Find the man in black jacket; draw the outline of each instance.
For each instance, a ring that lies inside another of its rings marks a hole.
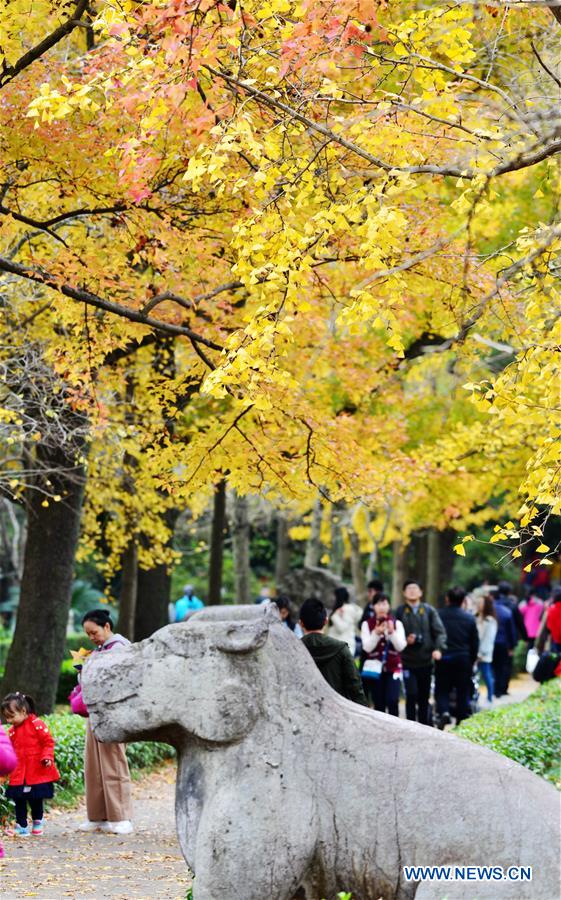
[[[300,612],[300,624],[304,632],[302,642],[309,651],[321,673],[330,686],[345,698],[365,706],[368,705],[363,689],[361,680],[347,644],[322,634],[328,618],[324,604],[319,599],[311,598],[303,603]]]
[[[461,608],[466,595],[462,588],[458,587],[449,590],[446,597],[446,607],[439,612],[447,637],[447,648],[435,668],[435,697],[440,728],[450,723],[450,694],[452,689],[456,689],[456,725],[470,714],[471,675],[477,658],[479,643],[479,636],[474,616]]]

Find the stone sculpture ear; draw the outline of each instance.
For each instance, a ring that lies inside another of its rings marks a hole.
[[[248,653],[256,650],[263,646],[267,639],[268,635],[268,625],[265,621],[256,625],[251,625],[241,622],[227,625],[223,632],[216,635],[215,641],[215,645],[219,650],[229,653]]]

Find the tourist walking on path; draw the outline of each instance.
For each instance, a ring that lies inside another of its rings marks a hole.
[[[363,611],[357,604],[350,601],[349,591],[343,586],[334,589],[335,601],[333,610],[329,619],[328,636],[345,642],[348,646],[352,656],[355,657],[356,645],[356,633],[358,623],[361,619]]]
[[[193,585],[189,584],[184,586],[184,592],[182,597],[178,599],[175,605],[173,622],[182,622],[189,618],[192,613],[204,608],[204,602],[195,595]]]
[[[327,620],[327,613],[324,605],[319,599],[311,598],[305,601],[300,610],[300,624],[304,632],[302,642],[310,653],[323,676],[333,689],[347,699],[366,706],[367,702],[358,671],[346,643],[327,636],[323,633]]]
[[[455,716],[457,725],[470,714],[471,677],[478,653],[479,639],[475,616],[461,608],[466,595],[464,588],[456,587],[447,591],[445,608],[440,611],[440,617],[445,629],[447,646],[440,660],[435,663],[435,697],[440,727],[450,723],[450,696],[452,689],[456,690],[456,707]]]
[[[545,606],[544,601],[532,594],[528,599],[521,602],[518,608],[523,619],[527,638],[528,649],[533,647],[540,628],[541,621]]]
[[[361,629],[363,623],[368,620],[368,618],[372,616],[374,612],[374,597],[378,594],[384,591],[383,583],[378,579],[371,579],[367,585],[367,602],[363,610],[362,617],[359,624]]]
[[[487,698],[488,706],[492,706],[494,690],[494,680],[492,663],[495,640],[498,627],[497,616],[493,599],[489,594],[481,599],[480,608],[477,618],[477,626],[479,635],[478,666],[487,689]]]
[[[286,595],[278,594],[270,601],[277,607],[283,626],[292,631],[297,638],[302,638],[303,632],[299,623],[292,620],[291,607],[289,599]]]
[[[511,584],[507,581],[500,581],[495,596],[495,601],[506,606],[511,611],[516,633],[516,641],[522,640],[527,641],[527,636],[524,619],[520,610],[517,597],[513,594]]]
[[[407,643],[402,653],[403,671],[406,699],[406,715],[409,720],[417,720],[423,724],[428,724],[429,710],[429,701],[433,660],[438,661],[446,647],[446,633],[438,612],[429,604],[422,602],[422,590],[417,581],[406,581],[403,588],[405,603],[400,606],[396,612],[396,619],[403,623]]]
[[[16,754],[11,740],[0,724],[0,777],[10,774],[16,766],[17,762]],[[4,851],[2,842],[0,840],[0,859],[4,859]]]
[[[495,690],[495,696],[498,698],[508,693],[508,689],[512,666],[512,657],[517,641],[517,632],[510,606],[504,601],[505,595],[498,592],[494,598],[498,625],[495,641],[492,661]]]
[[[402,666],[400,653],[407,644],[403,624],[392,616],[388,596],[379,592],[373,599],[373,613],[361,626],[362,648],[367,657],[363,666],[363,683],[366,693],[372,697],[375,709],[395,716],[399,716],[399,701]]]
[[[86,733],[84,771],[88,820],[79,827],[81,831],[90,831],[101,830],[118,834],[129,834],[134,830],[131,821],[131,785],[130,774],[125,752],[125,745],[121,743],[101,743],[95,737],[89,720]],[[125,637],[113,633],[113,622],[107,610],[97,609],[86,613],[82,620],[84,631],[95,646],[94,654],[98,652],[106,652],[130,643]]]
[[[32,698],[19,692],[7,694],[1,703],[1,713],[10,726],[8,734],[17,758],[17,763],[10,775],[6,796],[14,801],[16,821],[15,834],[22,837],[43,835],[44,800],[52,798],[54,794],[54,782],[59,780],[59,774],[54,761],[54,740],[46,724],[35,715],[35,706]],[[29,803],[32,819],[31,833],[28,824],[27,808]]]

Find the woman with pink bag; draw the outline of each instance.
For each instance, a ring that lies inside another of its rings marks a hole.
[[[0,726],[0,776],[6,776],[15,769],[17,764],[17,757],[11,741],[1,725]],[[4,857],[4,849],[0,840],[0,859]]]
[[[97,740],[88,719],[86,734],[84,773],[86,793],[86,804],[88,820],[78,827],[82,831],[102,831],[121,835],[130,834],[133,830],[131,819],[131,783],[124,743],[102,743]],[[113,622],[107,610],[97,609],[84,614],[82,622],[85,633],[95,646],[92,656],[100,652],[110,652],[115,648],[129,645],[129,641],[121,635],[113,633]],[[84,715],[78,708],[78,697],[71,696],[71,704],[74,712]]]

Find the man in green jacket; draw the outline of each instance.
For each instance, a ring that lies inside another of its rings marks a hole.
[[[303,604],[300,611],[300,624],[304,632],[302,641],[312,656],[322,675],[332,688],[345,698],[365,706],[368,705],[363,689],[360,677],[347,644],[322,634],[327,622],[327,613],[324,605],[319,599],[309,598]]]
[[[439,661],[447,645],[446,632],[436,608],[422,601],[422,590],[417,581],[406,581],[403,588],[405,602],[396,610],[396,619],[402,622],[407,640],[407,645],[401,653],[406,701],[406,718],[427,725],[433,661]]]

